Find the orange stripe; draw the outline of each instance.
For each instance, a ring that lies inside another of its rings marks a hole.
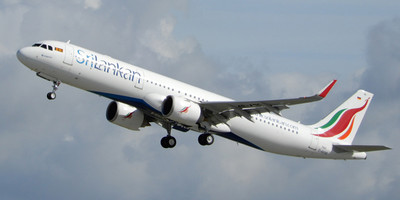
[[[345,134],[338,138],[338,139],[343,140],[345,139],[351,134],[355,118],[356,117],[354,117],[349,128]]]

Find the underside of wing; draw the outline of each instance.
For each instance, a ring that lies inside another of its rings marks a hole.
[[[244,117],[251,121],[251,114],[259,114],[267,112],[271,112],[280,115],[281,111],[290,108],[287,106],[293,105],[313,102],[318,101],[324,98],[329,92],[336,82],[336,80],[332,80],[326,87],[316,94],[312,96],[295,98],[289,99],[271,100],[257,101],[238,101],[216,102],[208,102],[200,103],[200,105],[212,119],[210,120],[215,123],[220,122],[224,122],[229,119],[238,116]]]

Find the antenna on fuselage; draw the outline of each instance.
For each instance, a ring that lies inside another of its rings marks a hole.
[[[69,44],[70,42],[70,40],[69,40],[65,43]]]

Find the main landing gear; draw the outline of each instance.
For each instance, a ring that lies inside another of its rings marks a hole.
[[[205,133],[200,135],[199,134],[198,140],[199,144],[203,146],[209,145],[213,144],[214,140],[214,138],[211,134],[207,133]]]
[[[168,134],[168,135],[162,138],[160,144],[161,142],[161,146],[165,148],[172,148],[176,146],[176,139],[172,136],[171,135],[172,125],[169,123],[162,123],[162,127],[166,129]]]
[[[165,123],[165,124],[161,125],[167,130],[168,134],[168,135],[162,138],[160,142],[162,147],[167,148],[172,148],[176,146],[176,139],[172,136],[171,135],[171,129],[172,129],[170,124]],[[209,145],[213,144],[214,140],[214,136],[209,133],[204,133],[200,135],[199,134],[198,140],[199,144],[203,146]]]
[[[164,137],[161,140],[161,146],[165,148],[171,148],[175,147],[176,143],[176,139],[172,136],[169,135]]]
[[[56,93],[55,93],[58,88],[58,87],[61,83],[61,82],[57,80],[58,81],[53,81],[53,85],[52,88],[53,88],[52,92],[47,93],[47,98],[50,100],[54,100],[56,97]]]
[[[214,140],[214,138],[211,134],[207,133],[205,133],[200,135],[199,134],[198,140],[199,144],[203,146],[207,146],[213,144]],[[162,147],[167,148],[172,148],[176,146],[176,140],[173,136],[169,135],[163,137],[160,142]]]

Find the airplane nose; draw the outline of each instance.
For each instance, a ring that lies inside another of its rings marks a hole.
[[[30,60],[32,59],[33,53],[31,50],[31,47],[26,47],[19,49],[16,54],[17,57],[20,62],[26,65],[29,61]]]
[[[19,61],[22,62],[26,59],[26,48],[21,48],[23,49],[19,49],[16,54]]]

